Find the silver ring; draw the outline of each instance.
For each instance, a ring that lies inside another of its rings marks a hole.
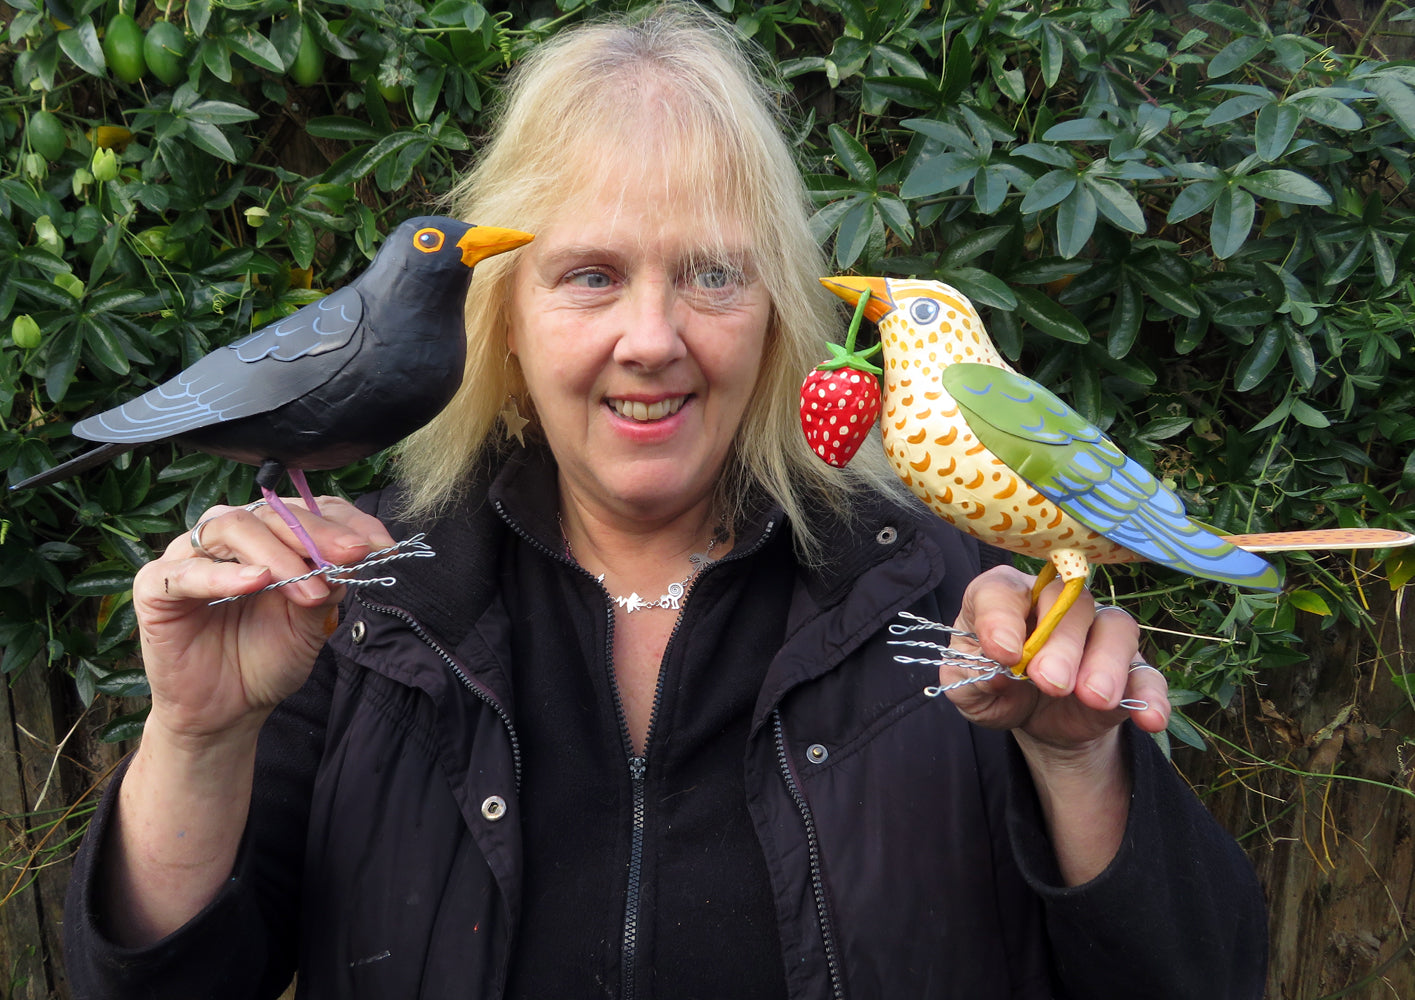
[[[1097,615],[1104,611],[1117,611],[1134,621],[1134,616],[1124,609],[1116,605],[1102,604],[1095,605],[1093,614]]]
[[[205,525],[216,518],[212,517],[198,522],[191,531],[189,535],[189,543],[196,554],[216,562],[235,562],[235,559],[218,557],[205,548],[202,542],[201,535]]]
[[[261,498],[245,506],[243,509],[248,512],[252,512],[264,506],[268,506],[269,502],[265,499]]]

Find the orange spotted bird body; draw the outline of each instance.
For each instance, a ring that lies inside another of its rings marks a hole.
[[[1308,533],[1299,543],[1290,535],[1251,539],[1221,536],[1188,517],[1178,497],[1091,424],[1042,386],[1014,371],[994,348],[971,302],[957,290],[936,281],[842,277],[822,279],[824,285],[852,305],[869,295],[865,316],[879,326],[884,384],[881,423],[885,451],[902,481],[944,520],[994,546],[1048,560],[1033,597],[1056,575],[1063,579],[1063,592],[1026,642],[1016,673],[1020,674],[1080,593],[1092,564],[1150,560],[1202,577],[1242,586],[1274,590],[1281,584],[1277,570],[1247,549],[1347,547],[1405,544],[1415,539],[1401,532],[1363,533],[1361,541],[1319,542]]]

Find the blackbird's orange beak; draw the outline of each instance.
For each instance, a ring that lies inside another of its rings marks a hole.
[[[888,289],[886,279],[877,277],[837,276],[819,279],[822,285],[853,307],[857,305],[860,298],[867,293],[871,296],[864,315],[872,322],[877,323],[895,307]]]
[[[529,234],[515,230],[488,226],[474,226],[463,235],[458,244],[462,251],[462,261],[470,268],[486,258],[514,249],[531,241],[534,237]]]

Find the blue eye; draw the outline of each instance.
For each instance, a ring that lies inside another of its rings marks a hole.
[[[931,299],[918,299],[910,307],[910,315],[915,322],[921,325],[931,324],[939,316],[940,310],[939,304]]]
[[[611,286],[612,280],[608,274],[598,270],[583,270],[571,274],[567,277],[568,282],[583,288],[598,290],[605,289]]]

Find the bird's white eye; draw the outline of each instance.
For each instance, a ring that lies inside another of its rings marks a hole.
[[[940,310],[939,304],[931,299],[918,299],[910,307],[910,315],[915,322],[922,325],[930,324],[938,317]]]
[[[445,235],[441,230],[434,228],[422,228],[414,236],[414,245],[421,251],[427,253],[434,253],[441,249],[444,243]]]

